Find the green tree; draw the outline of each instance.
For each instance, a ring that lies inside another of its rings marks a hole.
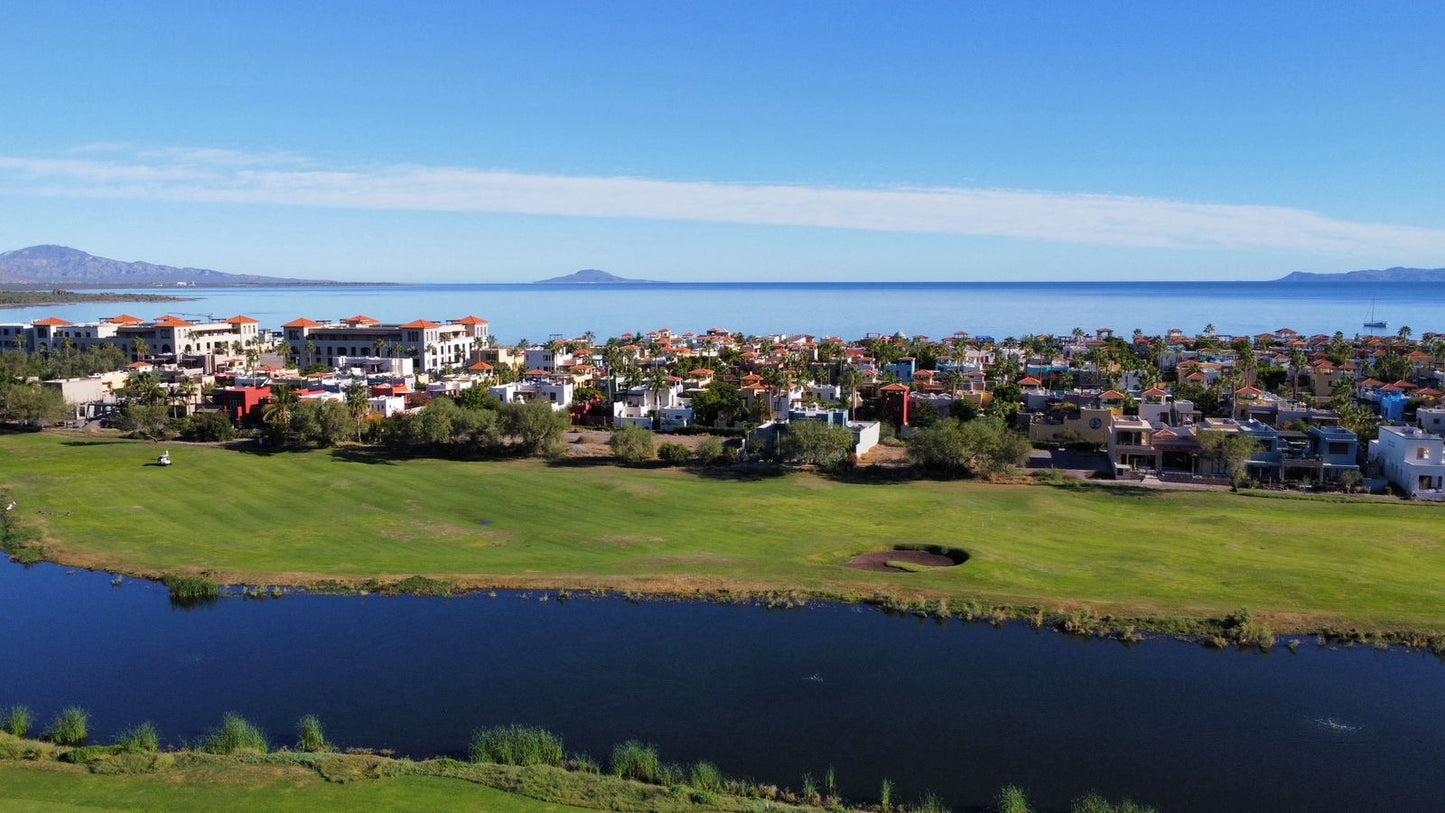
[[[1224,472],[1236,490],[1247,478],[1247,462],[1258,448],[1258,444],[1251,437],[1235,432],[1224,432],[1216,430],[1206,430],[1197,433],[1196,438],[1204,452],[1210,455],[1223,466]]]
[[[33,382],[10,384],[0,389],[0,415],[24,426],[40,427],[63,420],[68,415],[68,410],[59,391]]]
[[[784,460],[814,465],[827,469],[835,468],[849,458],[855,447],[855,436],[847,428],[830,425],[821,421],[803,420],[790,422],[781,440],[780,454]]]
[[[114,420],[115,427],[131,435],[152,440],[161,440],[172,436],[174,432],[174,424],[164,404],[148,404],[141,402],[132,402],[124,406]]]
[[[954,476],[962,474],[985,477],[998,476],[1025,462],[1032,448],[1028,440],[1010,429],[1001,417],[984,416],[968,422],[943,421],[915,433],[908,446],[909,459],[922,468],[936,473]]]
[[[502,414],[502,427],[506,434],[517,439],[520,451],[530,456],[549,456],[559,451],[561,437],[570,425],[566,414],[553,411],[549,403],[533,402],[505,405]]]

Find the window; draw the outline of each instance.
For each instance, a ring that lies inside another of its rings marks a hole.
[[[1328,453],[1332,455],[1343,455],[1348,453],[1348,444],[1340,442],[1330,442],[1328,445]]]
[[[1429,458],[1428,450],[1424,447],[1420,447],[1415,451],[1417,452],[1416,457],[1417,460],[1428,460]]]

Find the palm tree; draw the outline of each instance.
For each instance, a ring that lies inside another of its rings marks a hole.
[[[1404,341],[1408,342],[1414,332],[1412,330],[1407,324],[1399,328],[1397,332],[1398,337]]]
[[[165,400],[166,394],[155,374],[151,373],[140,373],[131,376],[123,388],[122,393],[128,398],[146,405],[153,405]]]
[[[358,381],[354,381],[345,389],[346,408],[355,426],[356,440],[360,442],[362,430],[369,412],[369,392],[366,386]]]
[[[1299,387],[1299,380],[1303,369],[1307,366],[1308,362],[1307,356],[1301,348],[1296,347],[1291,350],[1290,357],[1291,378],[1293,395],[1297,400]]]
[[[653,396],[654,405],[653,418],[654,430],[660,429],[661,422],[660,405],[662,393],[667,389],[668,385],[666,372],[661,367],[654,367],[647,376],[647,389]]]
[[[285,386],[276,386],[271,389],[270,398],[263,411],[263,418],[267,424],[283,432],[289,424],[290,418],[299,400],[296,390]]]
[[[313,366],[316,362],[315,358],[318,348],[314,341],[308,340],[305,344],[305,350],[307,366]]]
[[[373,348],[377,357],[381,357],[387,345],[387,339],[379,337],[373,341]]]
[[[195,382],[187,376],[182,376],[177,383],[172,392],[173,399],[179,404],[189,405],[197,390]],[[181,414],[174,414],[173,417],[180,418]]]
[[[150,349],[146,342],[138,337],[134,337],[131,342],[132,353],[135,360],[139,361],[149,357]],[[20,338],[18,335],[16,338],[18,343]]]

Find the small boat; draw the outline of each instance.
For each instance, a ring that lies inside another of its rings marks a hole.
[[[1381,320],[1376,320],[1375,315],[1375,300],[1372,298],[1370,313],[1367,321],[1362,326],[1366,328],[1377,329],[1384,329],[1388,327],[1387,321]]]

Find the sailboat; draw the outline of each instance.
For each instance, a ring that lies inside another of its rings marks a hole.
[[[1362,327],[1376,329],[1384,329],[1388,326],[1386,321],[1382,320],[1376,320],[1375,315],[1375,300],[1372,298],[1370,313],[1368,319]]]

